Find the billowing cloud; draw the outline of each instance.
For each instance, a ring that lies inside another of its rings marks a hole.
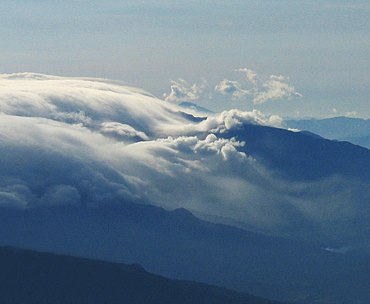
[[[281,127],[282,119],[278,116],[274,115],[268,116],[257,110],[249,111],[242,111],[235,109],[231,109],[233,110],[224,111],[218,114],[209,117],[205,120],[197,125],[197,129],[201,131],[216,132],[222,133],[226,131],[242,128],[241,127],[245,124],[263,125],[268,126]]]
[[[226,79],[225,79],[220,82],[220,83],[216,85],[215,90],[220,93],[224,95],[231,95],[232,100],[242,100],[251,93],[247,90],[244,90],[241,86],[241,84],[237,81],[230,80]]]
[[[253,101],[254,104],[258,104],[263,103],[269,100],[290,99],[292,96],[301,97],[303,96],[295,90],[294,86],[288,83],[289,78],[280,75],[280,76],[271,75],[269,80],[262,84],[262,87],[265,89],[262,91],[258,91],[254,94]]]
[[[96,207],[104,204],[128,201],[152,204],[171,209],[183,207],[209,219],[226,221],[258,230],[269,231],[289,228],[299,220],[322,224],[329,219],[346,220],[346,216],[356,214],[354,193],[360,193],[361,201],[366,195],[361,186],[344,181],[339,177],[329,177],[325,180],[303,183],[287,182],[248,153],[248,135],[243,142],[236,136],[226,136],[230,133],[238,134],[246,124],[278,126],[282,123],[279,116],[267,116],[258,111],[231,110],[196,118],[175,105],[156,98],[141,90],[128,87],[120,83],[99,79],[57,77],[35,74],[0,75],[0,207],[28,208],[77,204]],[[284,78],[272,77],[270,81],[284,82]]]
[[[123,139],[133,139],[138,138],[142,140],[147,140],[150,138],[143,132],[135,130],[132,126],[125,124],[124,124],[117,122],[103,122],[101,125],[101,131],[103,134],[112,135],[113,137],[117,137]]]
[[[193,101],[198,100],[203,92],[203,91],[207,85],[207,83],[203,80],[200,84],[196,84],[196,83],[191,85],[185,80],[180,78],[177,81],[173,80],[170,81],[170,93],[165,93],[164,95],[164,99],[169,102],[180,103],[178,102],[187,101]]]
[[[301,95],[290,82],[290,78],[280,75],[270,75],[268,78],[259,76],[256,71],[249,68],[244,67],[234,70],[237,72],[242,73],[244,77],[238,80],[233,80],[225,78],[217,83],[213,88],[215,92],[227,97],[232,101],[251,102],[256,105],[264,103],[273,100],[288,100],[294,97],[302,97],[302,93]],[[164,100],[174,103],[199,100],[202,96],[206,96],[210,99],[214,98],[214,94],[209,91],[210,87],[207,81],[204,79],[199,83],[190,84],[185,80],[180,78],[178,81],[171,80],[170,92],[163,94]]]
[[[238,68],[240,69],[236,69],[236,71],[244,73],[246,81],[247,81],[253,84],[253,85],[257,85],[258,77],[257,72],[254,71],[254,70],[247,68]]]
[[[119,123],[125,125],[129,125],[138,132],[142,132],[149,136],[153,133],[157,135],[169,125],[182,125],[188,120],[180,113],[180,109],[173,105],[164,102],[141,90],[133,88],[111,81],[100,79],[95,80],[87,78],[67,78],[34,74],[22,74],[0,75],[0,81],[2,85],[0,89],[0,113],[25,117],[35,117],[44,118],[54,121],[60,121],[69,124],[80,124],[85,127],[94,130],[107,127],[106,123]]]
[[[215,91],[224,95],[229,95],[233,101],[251,101],[254,105],[273,100],[283,100],[290,99],[293,97],[303,97],[300,93],[295,90],[294,86],[290,84],[288,77],[272,75],[266,80],[258,76],[257,72],[248,68],[241,68],[234,70],[244,74],[242,81],[224,79],[215,87]]]

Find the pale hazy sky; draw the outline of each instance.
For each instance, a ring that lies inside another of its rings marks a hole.
[[[242,81],[242,74],[234,70],[246,67],[255,70],[261,78],[268,79],[269,75],[282,75],[290,77],[289,83],[304,97],[268,101],[259,105],[253,105],[251,101],[232,101],[226,96],[214,94],[212,100],[204,93],[197,102],[201,105],[218,110],[237,107],[243,109],[256,108],[265,112],[289,116],[322,116],[339,115],[356,111],[358,116],[370,118],[370,5],[368,1],[283,0],[179,1],[85,0],[65,1],[43,0],[1,0],[0,5],[0,43],[1,73],[26,71],[67,76],[91,76],[112,78],[122,80],[145,89],[160,97],[169,90],[169,79],[185,78],[190,84],[206,79],[210,86],[206,90],[211,91],[223,79]]]

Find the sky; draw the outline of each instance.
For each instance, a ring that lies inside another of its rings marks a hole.
[[[366,1],[287,0],[175,1],[159,0],[155,1],[81,0],[70,1],[38,0],[3,0],[0,4],[0,52],[1,64],[0,73],[34,72],[54,75],[100,77],[121,80],[173,102],[187,100],[217,111],[234,108],[245,110],[257,109],[267,114],[276,114],[286,117],[323,117],[344,115],[370,118],[370,3]],[[256,73],[255,83],[241,70],[246,68]]]

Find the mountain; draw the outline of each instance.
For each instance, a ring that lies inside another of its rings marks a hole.
[[[295,128],[301,130],[306,130],[320,135],[326,138],[330,139],[334,139],[342,141],[348,141],[354,144],[362,146],[370,149],[370,120],[360,119],[361,118],[339,117],[333,117],[335,118],[317,119],[287,120],[285,122],[286,127]]]
[[[283,235],[306,241],[317,241],[338,242],[336,246],[355,247],[369,248],[370,244],[368,240],[369,223],[370,193],[370,153],[368,149],[345,142],[332,141],[305,133],[299,132],[292,132],[282,129],[250,124],[246,124],[238,129],[224,132],[221,136],[228,138],[237,138],[247,144],[239,150],[249,154],[258,163],[268,168],[267,173],[253,176],[254,183],[264,189],[264,196],[255,197],[264,207],[275,215],[280,215],[288,225],[276,226],[272,229],[258,230],[270,234],[278,231]],[[254,230],[256,227],[246,223],[239,226]],[[271,196],[274,204],[264,203]],[[315,218],[316,224],[310,221]],[[226,222],[230,224],[237,224],[230,222]]]
[[[369,286],[370,282],[368,259],[360,258],[349,253],[336,253],[334,249],[325,249],[323,245],[297,242],[282,238],[270,237],[223,225],[206,222],[195,217],[188,211],[181,209],[170,212],[157,207],[126,202],[116,206],[108,206],[97,208],[56,207],[52,208],[37,208],[26,210],[0,209],[0,244],[65,254],[81,256],[123,263],[140,263],[148,271],[172,278],[198,281],[225,287],[263,297],[287,302],[306,303],[320,303],[324,300],[328,303],[366,303],[370,298]]]
[[[299,132],[291,132],[283,129],[249,124],[247,124],[237,130],[232,130],[225,133],[230,137],[235,137],[242,141],[247,142],[244,150],[266,166],[280,172],[286,179],[298,181],[302,180],[307,181],[318,180],[328,176],[344,176],[355,179],[370,181],[370,155],[369,150],[346,142],[341,142],[329,140],[310,134]]]
[[[279,303],[225,289],[203,284],[187,281],[170,280],[147,272],[138,265],[131,265],[112,263],[75,257],[58,255],[10,248],[0,248],[0,303],[34,304],[49,303],[76,303],[80,304],[87,303],[91,304],[96,303],[163,304],[201,304],[205,303],[216,304],[270,304]]]
[[[0,75],[0,244],[82,256],[118,262],[141,263],[147,270],[172,278],[201,281],[272,299],[302,303],[367,303],[369,299],[368,255],[370,244],[368,236],[370,219],[370,150],[345,142],[332,141],[306,132],[293,132],[278,128],[279,119],[275,116],[268,116],[256,110],[250,111],[231,110],[210,114],[198,113],[156,98],[142,90],[104,79],[58,77],[31,73]]]
[[[333,247],[367,245],[369,214],[370,151],[350,144],[331,141],[305,134],[276,128],[277,118],[257,111],[230,110],[215,114],[187,113],[184,108],[156,98],[140,89],[131,88],[119,83],[102,79],[60,77],[29,73],[0,75],[0,206],[23,209],[42,207],[75,205],[96,208],[109,204],[119,204],[123,201],[135,201],[161,207],[170,210],[185,208],[201,218],[278,236],[292,237],[297,240],[313,240],[325,243],[333,243]]]
[[[188,102],[182,102],[178,105],[186,109],[194,110],[195,112],[209,114],[214,113],[214,112],[206,108],[200,106],[194,103]]]

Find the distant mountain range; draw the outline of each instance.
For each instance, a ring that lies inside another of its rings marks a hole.
[[[370,243],[367,236],[369,227],[367,215],[370,208],[370,153],[368,149],[345,142],[332,141],[302,132],[291,132],[283,129],[247,124],[237,130],[227,131],[221,135],[230,138],[234,137],[246,142],[245,146],[240,149],[253,157],[257,162],[269,168],[269,177],[274,176],[270,183],[260,175],[253,177],[256,184],[265,188],[265,197],[269,196],[270,190],[274,189],[274,197],[277,208],[269,207],[270,212],[283,212],[282,217],[289,218],[287,226],[275,227],[275,232],[280,230],[280,234],[300,240],[313,241],[336,241],[340,244],[351,247],[355,246],[369,247]],[[316,226],[309,217],[323,218],[321,224]],[[288,204],[286,194],[291,194],[293,203]],[[241,226],[250,230],[256,230],[253,226],[246,224]],[[265,199],[259,196],[260,203]],[[273,231],[261,231],[267,233],[273,233]],[[304,210],[310,214],[300,213]],[[290,181],[286,185],[284,181]],[[302,202],[306,198],[308,202]],[[276,180],[280,180],[281,184]]]
[[[126,203],[118,206],[109,206],[98,208],[55,207],[51,208],[36,208],[22,211],[18,210],[2,209],[0,213],[0,244],[87,257],[125,263],[140,263],[149,271],[173,278],[198,281],[225,287],[271,299],[289,302],[304,303],[321,303],[324,299],[328,303],[349,303],[364,304],[370,297],[369,261],[351,254],[335,253],[333,249],[326,249],[318,244],[306,244],[281,238],[270,237],[223,225],[201,221],[183,208],[172,212],[153,206]]]
[[[131,265],[112,263],[75,257],[50,254],[12,248],[2,248],[0,250],[0,303],[33,304],[67,304],[96,304],[106,303],[113,304],[117,303],[138,304],[267,304],[279,304],[279,303],[217,287],[188,281],[171,280],[147,272],[138,265]]]
[[[277,170],[286,178],[292,180],[302,180],[306,181],[313,180],[335,175],[358,179],[370,180],[370,161],[370,150],[344,142],[337,142],[302,132],[291,132],[283,129],[249,124],[247,124],[237,130],[232,130],[225,133],[229,137],[235,137],[246,142],[244,150],[252,156],[270,168]]]
[[[320,135],[326,138],[330,139],[334,139],[342,141],[348,141],[354,144],[359,145],[366,147],[370,149],[370,120],[360,119],[361,118],[338,117],[333,117],[335,118],[319,119],[286,120],[285,123],[288,128],[295,128],[301,130],[306,130]]]
[[[195,111],[199,113],[209,114],[214,113],[214,112],[206,108],[200,106],[194,103],[190,102],[182,102],[178,105],[181,107]]]

